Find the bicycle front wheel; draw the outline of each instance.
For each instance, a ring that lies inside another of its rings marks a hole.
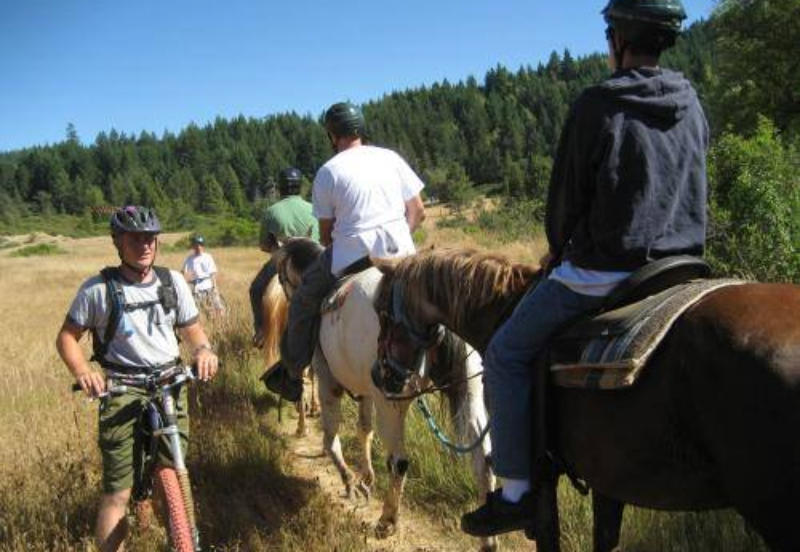
[[[170,539],[173,550],[177,552],[195,552],[195,546],[192,529],[177,474],[175,468],[159,466],[154,469],[154,483],[164,498],[166,505]]]

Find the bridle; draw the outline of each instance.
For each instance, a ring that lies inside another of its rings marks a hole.
[[[444,327],[439,324],[423,327],[413,322],[408,316],[404,308],[403,293],[401,286],[396,282],[392,282],[391,287],[386,295],[386,304],[377,306],[380,323],[380,331],[378,339],[378,355],[371,372],[373,382],[384,394],[387,398],[400,400],[413,398],[426,391],[418,389],[413,395],[406,395],[402,392],[409,387],[419,389],[419,384],[424,377],[425,365],[423,359],[427,350],[439,344],[444,336]],[[411,361],[398,359],[395,354],[411,349]]]

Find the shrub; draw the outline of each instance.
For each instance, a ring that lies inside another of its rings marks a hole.
[[[64,254],[67,252],[55,244],[43,243],[23,247],[10,253],[10,256],[15,257],[48,256]]]
[[[504,198],[502,202],[493,209],[481,211],[478,215],[476,221],[478,228],[496,235],[504,242],[517,240],[529,237],[538,232],[544,219],[544,203],[538,199]]]
[[[783,145],[772,123],[762,116],[753,135],[745,137],[730,133],[723,134],[711,151],[709,158],[709,170],[711,186],[709,244],[709,258],[718,273],[769,281],[800,281],[800,260],[797,255],[800,236],[800,194],[797,188],[798,181],[792,170],[792,150]]]

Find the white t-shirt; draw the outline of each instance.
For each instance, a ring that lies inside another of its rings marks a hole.
[[[312,192],[313,215],[319,219],[336,219],[332,231],[333,246],[332,271],[335,275],[350,264],[367,255],[378,257],[394,257],[415,253],[415,248],[405,216],[406,210],[405,203],[418,195],[424,186],[421,180],[400,156],[392,150],[373,146],[363,145],[345,150],[337,154],[320,168],[315,177]]]
[[[119,365],[141,367],[162,365],[179,357],[179,348],[173,328],[188,326],[197,320],[198,310],[187,284],[180,273],[170,270],[178,301],[177,308],[165,313],[161,303],[123,313],[115,335],[109,345],[104,359]],[[68,318],[75,324],[85,329],[95,329],[100,338],[104,338],[110,312],[107,297],[107,286],[101,276],[97,275],[85,281],[80,288],[69,309]],[[155,274],[152,282],[146,284],[123,282],[122,290],[127,305],[158,300],[157,291],[160,285]]]
[[[194,291],[196,292],[208,290],[213,288],[212,275],[217,274],[217,268],[212,256],[208,252],[204,252],[197,255],[193,253],[188,256],[185,261],[183,266],[183,270],[186,275],[188,280],[194,285]]]

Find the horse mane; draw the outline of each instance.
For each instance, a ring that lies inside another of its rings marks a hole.
[[[503,298],[510,299],[524,292],[539,272],[531,266],[512,262],[504,256],[494,253],[481,252],[473,249],[432,249],[401,260],[394,268],[393,280],[401,282],[403,294],[409,311],[412,315],[419,315],[422,303],[426,301],[434,304],[443,312],[449,313],[452,322],[457,326],[462,326],[466,317]]]

